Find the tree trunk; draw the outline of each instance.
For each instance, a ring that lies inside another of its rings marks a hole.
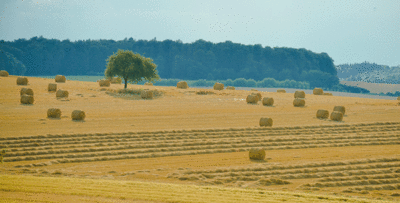
[[[127,78],[124,78],[125,82],[125,87],[124,87],[126,90],[127,86]]]

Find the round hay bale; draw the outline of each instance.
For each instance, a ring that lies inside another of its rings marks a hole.
[[[62,75],[56,75],[55,80],[55,82],[61,82],[62,83],[66,82],[66,77]]]
[[[99,83],[100,87],[109,87],[110,85],[110,80],[103,79],[99,81]]]
[[[147,82],[143,85],[153,86],[153,83],[149,82]]]
[[[305,92],[303,91],[296,91],[294,94],[294,98],[305,98]]]
[[[33,97],[34,94],[32,89],[30,88],[22,88],[20,91],[20,95],[25,95],[23,94],[32,95]]]
[[[118,77],[114,77],[109,79],[112,85],[113,84],[122,84],[122,79]]]
[[[84,120],[86,116],[84,111],[78,110],[74,110],[71,115],[72,120]]]
[[[8,77],[9,75],[9,73],[8,72],[4,70],[0,70],[0,76],[3,77]]]
[[[216,82],[213,87],[214,90],[223,90],[224,88],[224,84]]]
[[[273,124],[273,120],[270,118],[260,118],[259,124],[261,127],[264,126],[272,126]]]
[[[261,101],[262,97],[261,93],[252,93],[252,95],[256,95],[258,97],[258,101]]]
[[[286,93],[286,90],[282,89],[278,89],[277,92],[278,93]]]
[[[231,86],[227,86],[226,89],[227,90],[235,90],[235,87]]]
[[[345,107],[343,106],[335,106],[333,110],[333,111],[337,111],[342,112],[343,115],[345,115]]]
[[[396,99],[399,100],[400,100],[400,96]]]
[[[274,103],[274,99],[269,97],[264,97],[262,101],[262,104],[266,106],[272,106]]]
[[[50,118],[60,118],[61,116],[61,110],[57,108],[51,108],[49,109],[48,109],[47,113],[47,117]]]
[[[23,104],[33,104],[34,100],[34,97],[31,95],[23,94],[25,95],[21,95],[20,103],[21,102]]]
[[[153,92],[151,91],[141,91],[141,98],[144,99],[152,99],[153,97]]]
[[[188,88],[188,85],[186,81],[181,81],[177,83],[177,88],[186,89]]]
[[[315,95],[323,95],[323,89],[319,88],[314,88],[313,93]]]
[[[294,98],[293,105],[296,107],[301,107],[305,106],[305,100],[300,98],[296,98],[295,100]]]
[[[265,156],[266,154],[264,149],[255,149],[253,148],[249,150],[249,158],[255,160],[264,160],[265,158]]]
[[[248,95],[246,99],[246,102],[249,103],[257,104],[259,100],[257,95],[251,94],[252,95]]]
[[[332,93],[323,93],[323,95],[329,96],[333,96]]]
[[[343,116],[342,112],[337,111],[333,111],[331,114],[330,119],[336,121],[341,121],[343,120]]]
[[[319,109],[316,114],[316,117],[319,118],[325,119],[329,117],[329,111],[327,110]]]
[[[59,89],[56,93],[56,97],[59,98],[63,98],[66,97],[64,98],[68,97],[69,94],[68,91]]]
[[[56,91],[57,89],[57,84],[51,83],[49,83],[48,86],[48,91]]]
[[[28,83],[28,78],[24,77],[18,77],[17,80],[17,85],[27,85]]]

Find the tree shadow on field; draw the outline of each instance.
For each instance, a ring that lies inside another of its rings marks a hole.
[[[268,161],[264,159],[265,160],[261,160],[249,159],[251,162],[256,163],[265,163]]]
[[[61,120],[61,118],[47,117],[48,120]]]

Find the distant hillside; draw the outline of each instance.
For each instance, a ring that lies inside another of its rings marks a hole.
[[[400,84],[400,65],[398,66],[391,67],[384,65],[380,65],[373,63],[364,62],[359,64],[344,64],[336,66],[338,78],[343,81],[357,81],[373,83]]]
[[[304,49],[298,49],[282,47],[264,47],[258,44],[254,45],[246,45],[229,41],[218,43],[209,42],[201,39],[191,43],[183,43],[179,40],[175,41],[169,40],[160,41],[152,40],[136,40],[132,38],[117,41],[111,40],[81,40],[73,42],[66,40],[48,39],[41,37],[34,37],[28,40],[24,39],[9,41],[0,40],[0,63],[7,64],[6,69],[13,73],[19,73],[30,76],[57,75],[103,75],[107,58],[119,49],[130,50],[153,59],[161,78],[165,79],[178,78],[188,80],[197,80],[201,79],[214,80],[222,80],[242,78],[260,81],[266,78],[273,78],[279,81],[290,80],[308,82],[311,87],[332,87],[339,84],[336,70],[331,57],[326,53],[317,53]]]

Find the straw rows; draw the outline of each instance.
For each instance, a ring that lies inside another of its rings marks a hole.
[[[263,148],[267,150],[276,150],[331,147],[378,145],[400,145],[400,123],[373,123],[371,124],[316,126],[294,127],[262,128],[228,129],[175,131],[143,132],[80,134],[69,134],[0,138],[0,148],[7,148],[8,152],[3,161],[8,162],[14,162],[35,160],[40,162],[51,161],[58,163],[99,161],[104,160],[113,160],[173,156],[217,153],[226,152],[247,151],[252,148]]]

